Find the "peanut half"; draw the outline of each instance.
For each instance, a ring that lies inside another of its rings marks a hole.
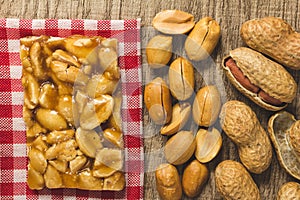
[[[180,165],[186,162],[191,158],[194,153],[196,145],[194,137],[191,131],[180,131],[171,137],[166,143],[164,149],[165,156],[167,161],[175,165]]]
[[[268,123],[268,130],[271,140],[276,151],[276,154],[280,164],[289,174],[299,180],[300,180],[300,168],[299,145],[299,137],[300,133],[299,129],[300,121],[297,121],[293,115],[285,111],[281,111],[271,116]]]
[[[160,131],[162,135],[171,135],[177,132],[182,129],[188,120],[190,116],[191,110],[191,106],[188,102],[184,102],[182,103],[178,103],[173,106],[172,113],[172,117],[170,123],[164,126]]]
[[[215,178],[216,186],[219,192],[220,192],[224,199],[233,200],[237,200],[241,199],[246,200],[259,200],[261,199],[258,187],[257,186],[248,172],[243,165],[235,161],[229,160],[225,160],[220,163],[216,168],[215,173]]]
[[[194,71],[192,63],[190,63],[187,59],[180,57],[179,57],[171,63],[169,70],[169,83],[171,94],[177,99],[182,101],[187,99],[193,94],[194,90]]]
[[[152,81],[145,86],[144,95],[144,99],[145,105],[148,111],[151,118],[156,124],[161,124],[159,125],[165,124],[169,122],[171,118],[172,110],[171,97],[169,89],[165,82],[162,78],[158,77]]]
[[[186,33],[191,30],[194,26],[195,24],[194,20],[194,16],[186,12],[178,10],[165,10],[156,14],[156,15],[153,19],[152,24],[155,29],[163,33],[168,34],[182,34]]]
[[[210,17],[206,17],[197,22],[195,26],[188,36],[185,43],[185,49],[188,56],[191,60],[198,61],[206,59],[213,51],[215,48],[219,40],[221,33],[221,29],[219,25],[215,20]]]
[[[221,99],[220,94],[216,86],[212,85],[210,85],[202,88],[198,91],[194,100],[193,105],[193,111],[192,109],[193,115],[194,122],[198,124],[198,125],[208,127],[215,123],[218,117],[221,107]]]
[[[155,68],[160,68],[166,66],[170,60],[172,55],[172,38],[171,36],[157,35],[150,40],[147,45],[146,50],[147,61],[150,67]]]
[[[244,103],[236,100],[232,100],[225,103],[222,108],[220,115],[220,123],[222,128],[228,137],[237,145],[239,154],[241,161],[248,170],[253,173],[260,174],[266,170],[270,166],[272,158],[272,146],[267,134],[263,128],[258,120],[256,115],[251,109],[251,108]]]
[[[297,33],[287,22],[280,18],[272,17],[266,17],[259,19],[255,19],[247,21],[242,25],[240,32],[241,32],[241,36],[245,43],[250,47],[262,53],[267,55],[283,65],[289,67],[293,69],[300,70],[300,50],[299,52],[300,45],[300,33]]]
[[[242,93],[258,105],[268,110],[277,111],[282,109],[287,106],[287,103],[291,103],[296,96],[297,86],[295,81],[291,75],[281,65],[274,62],[255,51],[245,47],[241,47],[230,51],[230,56],[226,56],[223,60],[223,68],[227,76],[233,85]]]

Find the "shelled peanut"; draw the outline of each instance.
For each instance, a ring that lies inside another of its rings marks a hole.
[[[88,37],[76,35],[66,38],[57,38],[45,36],[32,36],[21,39],[21,59],[23,67],[22,78],[22,84],[24,88],[24,99],[23,116],[26,126],[29,162],[28,167],[28,181],[29,188],[39,190],[45,188],[76,188],[90,190],[122,190],[125,185],[125,177],[123,171],[123,161],[121,124],[116,123],[121,114],[111,115],[120,111],[119,103],[120,95],[117,91],[120,74],[117,62],[117,41],[113,39],[107,39],[100,37]]]
[[[145,86],[144,95],[144,102],[151,120],[157,125],[161,126],[160,133],[166,136],[171,136],[167,141],[164,147],[164,152],[165,158],[168,163],[166,169],[173,168],[172,176],[161,176],[162,171],[161,166],[157,168],[156,173],[157,189],[162,199],[174,199],[181,198],[181,186],[187,196],[194,197],[200,194],[202,188],[208,178],[208,168],[199,162],[209,162],[218,154],[222,144],[222,140],[221,135],[218,130],[200,132],[197,140],[195,134],[185,126],[193,114],[194,122],[205,130],[210,127],[215,123],[221,108],[221,103],[220,94],[216,86],[210,85],[200,89],[195,93],[195,76],[194,72],[195,68],[191,61],[198,61],[206,59],[213,51],[220,37],[220,27],[216,21],[209,17],[203,18],[195,25],[194,16],[189,13],[177,10],[166,10],[157,14],[152,22],[153,27],[160,32],[167,35],[158,35],[151,38],[146,47],[146,53],[148,65],[152,70],[159,70],[169,64],[167,77],[164,81],[163,74],[151,81]],[[173,35],[184,34],[189,34],[185,42],[185,46],[180,47],[186,51],[188,57],[179,56],[176,58],[172,59],[174,45]],[[185,164],[189,165],[184,170],[184,180],[181,184],[178,179],[174,180],[170,182],[175,173],[175,169]],[[195,155],[195,150],[201,161],[194,160],[190,163],[188,163]],[[178,188],[178,193],[173,192],[173,186]],[[211,148],[206,148],[209,144]]]

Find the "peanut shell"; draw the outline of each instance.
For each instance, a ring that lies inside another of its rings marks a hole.
[[[299,200],[300,198],[300,184],[296,182],[288,182],[286,183],[280,187],[279,191],[278,191],[276,200]]]
[[[219,192],[220,192],[224,199],[229,200],[236,200],[240,199],[247,200],[259,200],[261,199],[258,187],[257,186],[248,172],[243,165],[235,161],[229,160],[225,160],[220,163],[216,168],[215,173],[215,178],[216,186]]]
[[[237,145],[239,154],[241,161],[248,170],[253,173],[260,174],[266,170],[270,166],[272,158],[272,146],[267,134],[261,125],[257,118],[255,113],[251,109],[251,108],[244,103],[236,100],[232,100],[225,103],[222,108],[220,115],[220,123],[222,128],[228,137]]]
[[[300,69],[300,50],[299,52],[300,44],[300,33],[297,33],[287,22],[280,18],[272,17],[265,17],[265,18],[249,20],[244,23],[243,24],[240,31],[241,32],[241,36],[245,43],[250,47],[262,53],[267,55],[283,65],[298,70]]]
[[[297,85],[293,77],[281,65],[277,63],[272,61],[261,54],[255,51],[245,47],[241,47],[230,51],[230,56],[226,56],[223,60],[223,68],[227,76],[233,85],[242,93],[258,105],[268,110],[277,111],[282,109],[286,107],[286,103],[291,103],[295,97],[297,89]],[[283,102],[283,104],[276,106],[266,102],[262,100],[262,99],[258,94],[247,89],[239,83],[230,70],[225,64],[225,60],[230,57],[233,58],[239,68],[243,73],[250,81],[253,85],[257,86],[262,90],[270,96]]]
[[[296,122],[296,121],[295,117],[291,114],[285,111],[281,111],[281,112],[275,114],[271,116],[268,122],[268,130],[271,140],[276,151],[277,159],[278,159],[281,166],[292,176],[299,180],[300,180],[300,160],[291,143],[290,132],[292,131],[296,131],[291,129]]]

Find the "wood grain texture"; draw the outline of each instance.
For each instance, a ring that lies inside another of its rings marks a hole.
[[[205,16],[210,16],[217,20],[220,24],[222,33],[221,38],[217,46],[210,59],[200,62],[193,63],[195,67],[196,77],[196,90],[205,84],[216,84],[221,92],[223,103],[228,100],[235,99],[243,101],[252,107],[265,129],[268,119],[273,113],[260,108],[239,93],[228,81],[222,71],[220,63],[223,57],[232,49],[245,45],[239,35],[239,31],[242,23],[247,20],[258,17],[271,16],[281,17],[289,23],[298,31],[300,31],[300,2],[296,0],[276,1],[278,0],[226,0],[222,1],[214,0],[195,0],[191,1],[173,0],[154,0],[150,1],[146,0],[49,0],[0,0],[0,18],[65,18],[92,19],[118,19],[141,18],[143,26],[142,34],[143,62],[143,84],[145,84],[157,76],[162,76],[167,80],[167,69],[155,70],[148,69],[144,53],[145,46],[150,38],[159,33],[151,28],[151,22],[156,13],[165,9],[178,9],[192,13],[197,21]],[[147,111],[144,109],[144,129],[145,153],[145,199],[159,199],[158,195],[155,188],[155,179],[153,171],[158,164],[164,161],[164,158],[162,149],[167,139],[159,134],[160,127],[153,124],[149,118]],[[279,187],[285,182],[295,180],[290,176],[280,167],[275,155],[275,150],[272,163],[269,169],[261,175],[252,175],[259,188],[263,200],[275,199]],[[225,159],[231,159],[239,161],[235,145],[222,132],[223,140],[223,146],[220,153],[214,160],[207,164],[210,171],[210,178],[203,190],[197,199],[207,200],[208,199],[222,199],[215,186],[214,177],[214,169],[219,162]],[[300,119],[300,76],[298,71],[289,70],[298,84],[298,97],[286,108]],[[173,58],[184,55],[182,47],[184,37],[175,37],[176,45]],[[194,131],[198,128],[191,122],[186,126]],[[182,173],[183,168],[179,166],[178,170]],[[218,123],[214,126],[220,127]]]

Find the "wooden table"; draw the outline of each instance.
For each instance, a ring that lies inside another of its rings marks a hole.
[[[222,35],[220,41],[211,57],[212,60],[195,63],[196,68],[198,72],[196,86],[197,90],[202,85],[208,83],[202,80],[210,81],[218,86],[221,92],[223,103],[227,100],[233,99],[237,99],[245,102],[253,108],[265,129],[266,127],[268,118],[273,114],[258,107],[243,96],[231,85],[223,74],[220,64],[222,57],[226,55],[229,50],[245,45],[242,41],[239,35],[239,30],[242,23],[247,20],[258,17],[271,16],[281,17],[293,26],[296,30],[300,31],[300,2],[296,0],[281,1],[273,0],[250,0],[242,1],[232,0],[228,1],[206,0],[183,1],[181,0],[167,1],[154,0],[150,1],[144,0],[72,0],[55,0],[51,1],[43,0],[26,0],[22,1],[10,0],[1,1],[0,14],[0,18],[61,18],[98,19],[118,19],[141,18],[144,27],[142,33],[143,60],[144,64],[143,69],[144,84],[158,75],[166,77],[167,71],[163,69],[154,71],[149,69],[145,63],[144,48],[149,38],[158,33],[151,28],[151,21],[156,13],[164,9],[178,9],[192,13],[197,21],[205,16],[210,16],[216,19],[221,25]],[[153,125],[150,120],[146,111],[144,109],[144,117],[145,151],[146,155],[151,155],[145,157],[145,199],[157,199],[159,198],[155,188],[155,180],[153,170],[157,164],[163,161],[163,154],[161,150],[167,138],[160,135],[158,126]],[[270,168],[261,175],[252,175],[259,188],[263,199],[275,199],[279,187],[285,182],[295,180],[280,167],[275,155]],[[235,146],[222,132],[223,138],[223,146],[218,156],[208,164],[210,171],[210,178],[198,199],[222,199],[216,189],[214,179],[214,169],[219,162],[225,159],[239,160]],[[300,119],[300,112],[299,89],[298,92],[298,98],[290,105],[286,108]],[[299,72],[290,70],[299,86],[300,88],[300,79]],[[200,73],[204,79],[200,79]],[[179,55],[183,51],[178,51]]]

